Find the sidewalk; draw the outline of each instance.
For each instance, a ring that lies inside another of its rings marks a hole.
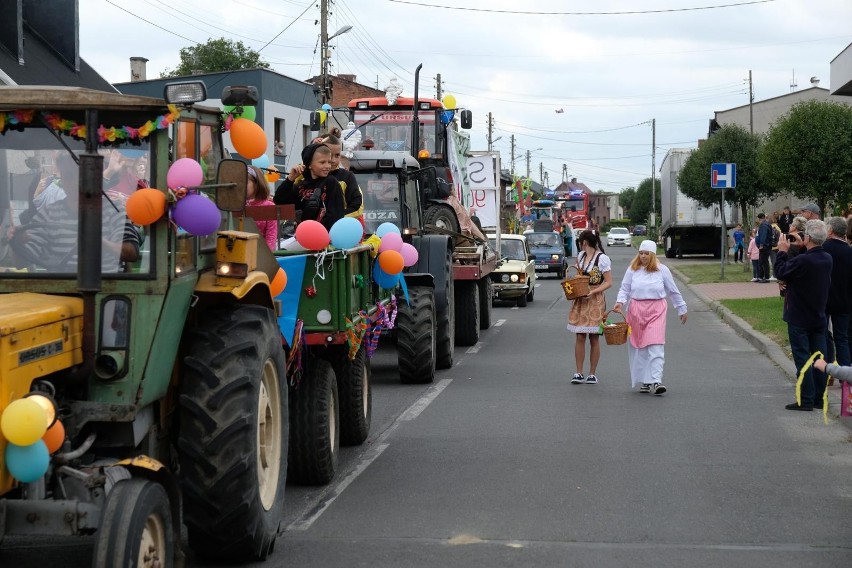
[[[687,277],[676,268],[670,267],[674,276],[691,290],[696,296],[754,347],[777,365],[791,382],[795,382],[797,374],[791,355],[783,351],[779,345],[764,335],[756,331],[744,320],[725,307],[719,300],[728,299],[743,299],[767,297],[778,295],[778,286],[776,282],[764,283],[743,282],[739,283],[714,283],[690,285]],[[852,429],[852,419],[840,419],[840,381],[836,381],[833,386],[828,387],[829,410],[827,415]]]

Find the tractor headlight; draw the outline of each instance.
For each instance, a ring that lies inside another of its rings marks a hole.
[[[248,265],[243,263],[238,263],[222,261],[217,261],[216,268],[216,275],[221,277],[236,278],[246,278],[248,271]]]

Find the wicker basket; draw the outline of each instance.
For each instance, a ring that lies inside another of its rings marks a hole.
[[[626,321],[607,324],[607,319],[609,314],[618,312],[609,311],[604,315],[601,326],[603,330],[603,334],[606,341],[607,345],[621,345],[626,343],[630,330],[628,323]],[[624,319],[623,314],[619,314]]]
[[[589,282],[589,276],[583,275],[581,270],[576,266],[570,266],[577,271],[577,275],[567,278],[561,282],[561,284],[567,300],[572,300],[589,295],[588,294],[590,289]]]

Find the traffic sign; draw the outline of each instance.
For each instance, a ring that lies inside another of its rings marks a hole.
[[[711,188],[716,189],[730,189],[736,187],[736,163],[713,163],[711,166]]]

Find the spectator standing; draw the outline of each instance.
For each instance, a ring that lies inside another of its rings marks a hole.
[[[785,206],[782,213],[777,217],[777,223],[782,234],[786,234],[790,231],[790,227],[793,221],[794,217],[789,206]]]
[[[852,305],[850,301],[850,286],[852,286],[852,248],[846,243],[845,234],[847,226],[846,220],[841,217],[828,217],[825,222],[827,227],[827,239],[823,246],[824,250],[832,257],[831,281],[826,309],[827,326],[826,331],[826,341],[827,347],[826,358],[830,363],[835,361],[842,366],[848,366],[852,364],[848,340],[848,329]]]
[[[750,241],[748,246],[747,253],[752,265],[753,275],[751,282],[758,282],[760,279],[759,256],[759,251],[756,242],[757,229],[752,229]]]
[[[741,224],[737,224],[733,233],[734,243],[734,262],[743,262],[745,243],[744,245],[745,234]]]
[[[667,295],[678,312],[682,325],[687,322],[687,306],[676,285],[669,269],[657,261],[656,242],[645,239],[640,245],[638,253],[624,275],[613,310],[621,314],[624,303],[629,301],[626,319],[631,328],[631,333],[628,339],[628,357],[632,386],[639,386],[639,392],[661,395],[668,389],[662,384],[667,306],[665,299]]]
[[[816,220],[820,219],[820,210],[818,206],[814,203],[809,203],[804,206],[800,209],[800,214],[808,220]]]
[[[780,240],[776,271],[777,278],[786,282],[783,317],[788,326],[788,334],[797,374],[801,373],[806,362],[815,351],[826,352],[825,332],[826,326],[825,308],[828,300],[832,265],[832,259],[822,246],[827,237],[826,224],[819,220],[809,220],[806,225],[804,236],[795,235],[794,245],[804,245],[804,250],[794,258],[788,258],[790,243],[787,239]],[[804,373],[797,400],[785,406],[786,410],[812,411],[815,407],[822,408],[826,382],[825,373],[811,367]]]
[[[770,216],[768,219],[772,229],[770,241],[771,246],[770,253],[770,265],[769,280],[773,281],[777,280],[774,276],[774,268],[776,261],[779,240],[782,238],[782,233],[778,225],[774,222],[774,217]]]
[[[765,214],[761,212],[758,216],[759,225],[756,240],[756,244],[759,250],[759,267],[758,282],[764,283],[769,282],[770,270],[769,263],[769,259],[772,247],[772,236],[773,230],[771,225],[767,219]]]

